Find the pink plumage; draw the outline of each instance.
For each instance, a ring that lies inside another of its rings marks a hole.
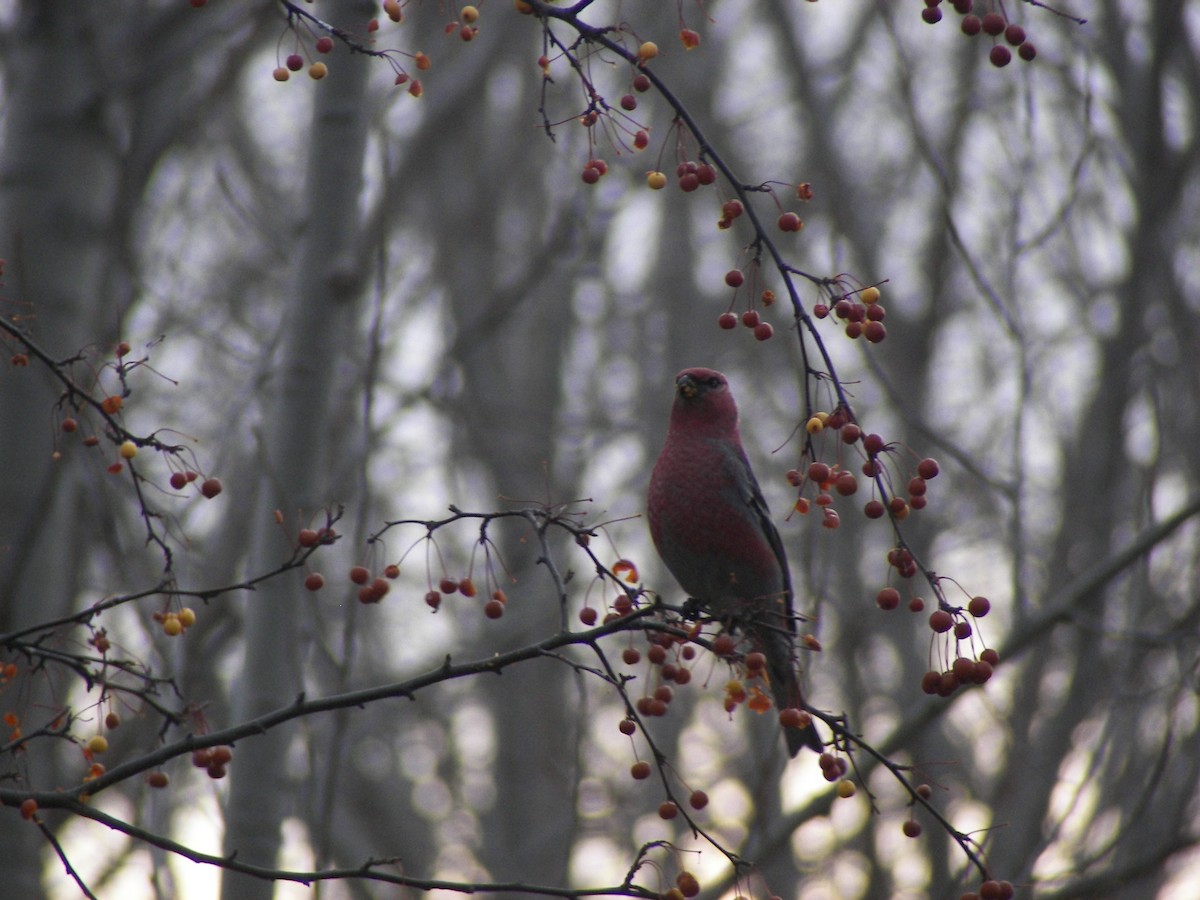
[[[737,408],[725,376],[711,369],[693,368],[682,371],[675,379],[676,391],[667,438],[652,473],[648,497],[648,516],[652,538],[661,557],[684,591],[710,615],[734,625],[767,658],[767,677],[778,709],[805,706],[794,660],[795,623],[790,575],[781,540],[741,444]],[[786,728],[785,736],[790,754],[794,756],[803,745],[818,751],[824,748],[814,725],[803,729]]]

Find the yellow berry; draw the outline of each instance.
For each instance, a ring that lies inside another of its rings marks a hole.
[[[325,77],[328,71],[326,64],[320,61],[315,62],[309,67],[308,72],[309,76],[314,80],[319,80]]]
[[[88,740],[87,748],[94,754],[102,753],[107,750],[109,745],[107,739],[102,735],[95,735]]]
[[[665,187],[667,182],[666,175],[660,171],[652,171],[647,174],[647,185],[654,190],[659,190]]]
[[[281,66],[274,69],[273,74],[274,79],[278,82],[285,82],[289,80],[290,76],[290,71],[285,67]]]
[[[839,798],[847,799],[854,796],[856,792],[856,787],[853,782],[847,779],[844,779],[838,782],[837,791]]]
[[[824,429],[824,421],[818,416],[814,416],[808,420],[805,427],[808,434],[815,435]]]
[[[643,62],[652,59],[658,55],[658,47],[653,41],[647,41],[642,43],[638,49],[637,54],[638,58]]]
[[[121,457],[127,460],[131,460],[137,455],[138,449],[136,445],[133,441],[127,440],[120,445],[119,452]]]
[[[880,298],[880,291],[876,286],[871,286],[864,289],[860,292],[860,300],[866,305],[870,305],[876,303]]]
[[[168,613],[164,618],[162,625],[164,633],[168,636],[178,636],[183,630],[183,626],[178,616],[174,613]]]
[[[462,8],[460,15],[461,20],[465,23],[470,24],[474,23],[479,17],[479,11],[475,6],[469,5]]]
[[[185,607],[178,612],[178,618],[182,626],[185,628],[191,627],[196,622],[196,615],[193,609]]]

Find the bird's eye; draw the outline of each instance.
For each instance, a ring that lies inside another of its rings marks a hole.
[[[708,386],[713,389],[714,389],[720,386],[721,382],[719,378],[715,376],[711,376],[707,381]]]

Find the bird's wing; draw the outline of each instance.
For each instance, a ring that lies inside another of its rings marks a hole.
[[[743,450],[742,459],[748,479],[749,494],[747,502],[777,560],[781,572],[784,589],[783,606],[783,613],[788,631],[795,634],[797,629],[793,603],[793,592],[789,568],[781,537],[772,519],[767,502],[755,477]]]

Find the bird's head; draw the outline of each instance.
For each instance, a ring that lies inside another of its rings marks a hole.
[[[736,405],[725,376],[717,371],[705,368],[688,368],[676,375],[676,397],[672,411],[672,424],[687,425],[692,428],[702,424],[707,430],[728,431],[736,429],[738,416]]]

